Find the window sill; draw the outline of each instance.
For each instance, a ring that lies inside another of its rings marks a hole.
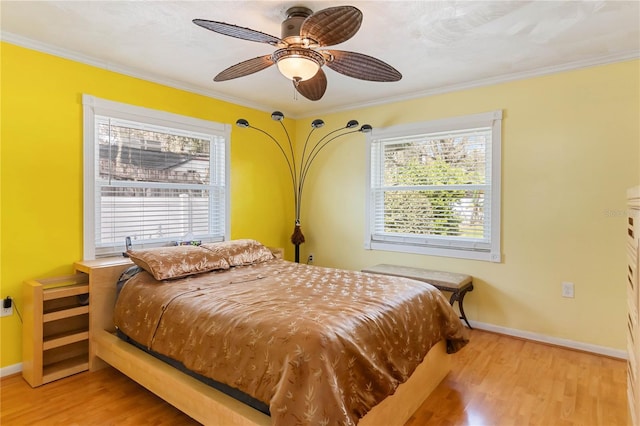
[[[482,251],[463,249],[436,247],[422,246],[383,242],[370,242],[365,244],[365,249],[372,250],[388,251],[427,255],[465,259],[485,261],[500,263],[502,257],[499,251]]]

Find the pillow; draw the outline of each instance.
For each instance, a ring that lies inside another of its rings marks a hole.
[[[210,250],[217,255],[225,259],[231,267],[236,266],[240,266],[263,262],[274,258],[272,252],[266,247],[257,241],[250,239],[241,239],[215,243],[211,243],[203,244],[199,247]]]
[[[173,246],[142,250],[129,250],[127,253],[133,262],[151,274],[157,280],[163,280],[183,277],[194,274],[220,269],[229,269],[229,265],[225,258],[217,255],[211,251],[195,246]]]

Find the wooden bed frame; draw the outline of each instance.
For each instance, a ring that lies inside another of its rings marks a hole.
[[[127,259],[121,258],[104,259],[76,262],[76,271],[89,274],[89,371],[95,371],[109,364],[199,422],[208,425],[228,425],[261,426],[271,425],[270,417],[174,368],[115,336],[113,321],[113,310],[115,303],[117,279],[124,270],[133,264]],[[377,405],[358,422],[359,426],[397,425],[402,426],[450,371],[450,360],[444,340],[433,347],[408,381],[400,385],[395,393]]]

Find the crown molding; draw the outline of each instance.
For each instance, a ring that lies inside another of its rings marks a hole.
[[[558,73],[614,63],[640,59],[640,51],[634,50],[546,67],[540,68],[523,72],[518,72],[446,86],[401,95],[382,98],[366,102],[323,108],[307,113],[297,114],[291,111],[287,112],[287,116],[294,119],[300,119],[325,114],[332,114],[388,104],[459,91],[549,75]],[[233,97],[211,90],[207,90],[176,80],[163,77],[150,73],[128,67],[122,66],[87,55],[60,48],[11,33],[0,31],[0,40],[8,43],[82,63],[143,80],[232,103],[238,105],[270,113],[274,107],[255,103],[242,98]]]
[[[267,112],[272,111],[272,107],[260,104],[249,102],[245,99],[232,97],[212,90],[207,90],[176,80],[160,76],[133,68],[123,66],[91,56],[78,53],[70,50],[64,49],[8,32],[0,31],[0,41],[5,42],[29,49],[59,57],[125,75],[136,78],[192,93],[243,106]]]
[[[523,72],[516,72],[488,78],[470,81],[468,82],[419,91],[414,93],[382,98],[377,100],[340,107],[333,107],[330,109],[317,111],[299,118],[307,118],[312,115],[342,112],[394,103],[465,90],[532,78],[540,77],[563,72],[616,63],[640,59],[640,51],[627,51],[621,53],[606,55],[585,60],[570,62],[563,64],[540,68]]]

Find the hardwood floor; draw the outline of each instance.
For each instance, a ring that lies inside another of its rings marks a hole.
[[[470,344],[453,357],[453,370],[405,426],[487,425],[594,426],[628,426],[626,394],[626,363],[623,361],[536,343],[473,329]],[[3,426],[18,425],[195,425],[199,424],[112,368],[92,373],[83,373],[33,389],[18,375],[2,379],[0,386],[1,399],[0,422]]]
[[[406,424],[406,426],[440,425],[484,425],[597,426],[629,425],[626,389],[626,361],[585,353],[496,334],[473,330],[470,344],[454,356],[452,371]]]

